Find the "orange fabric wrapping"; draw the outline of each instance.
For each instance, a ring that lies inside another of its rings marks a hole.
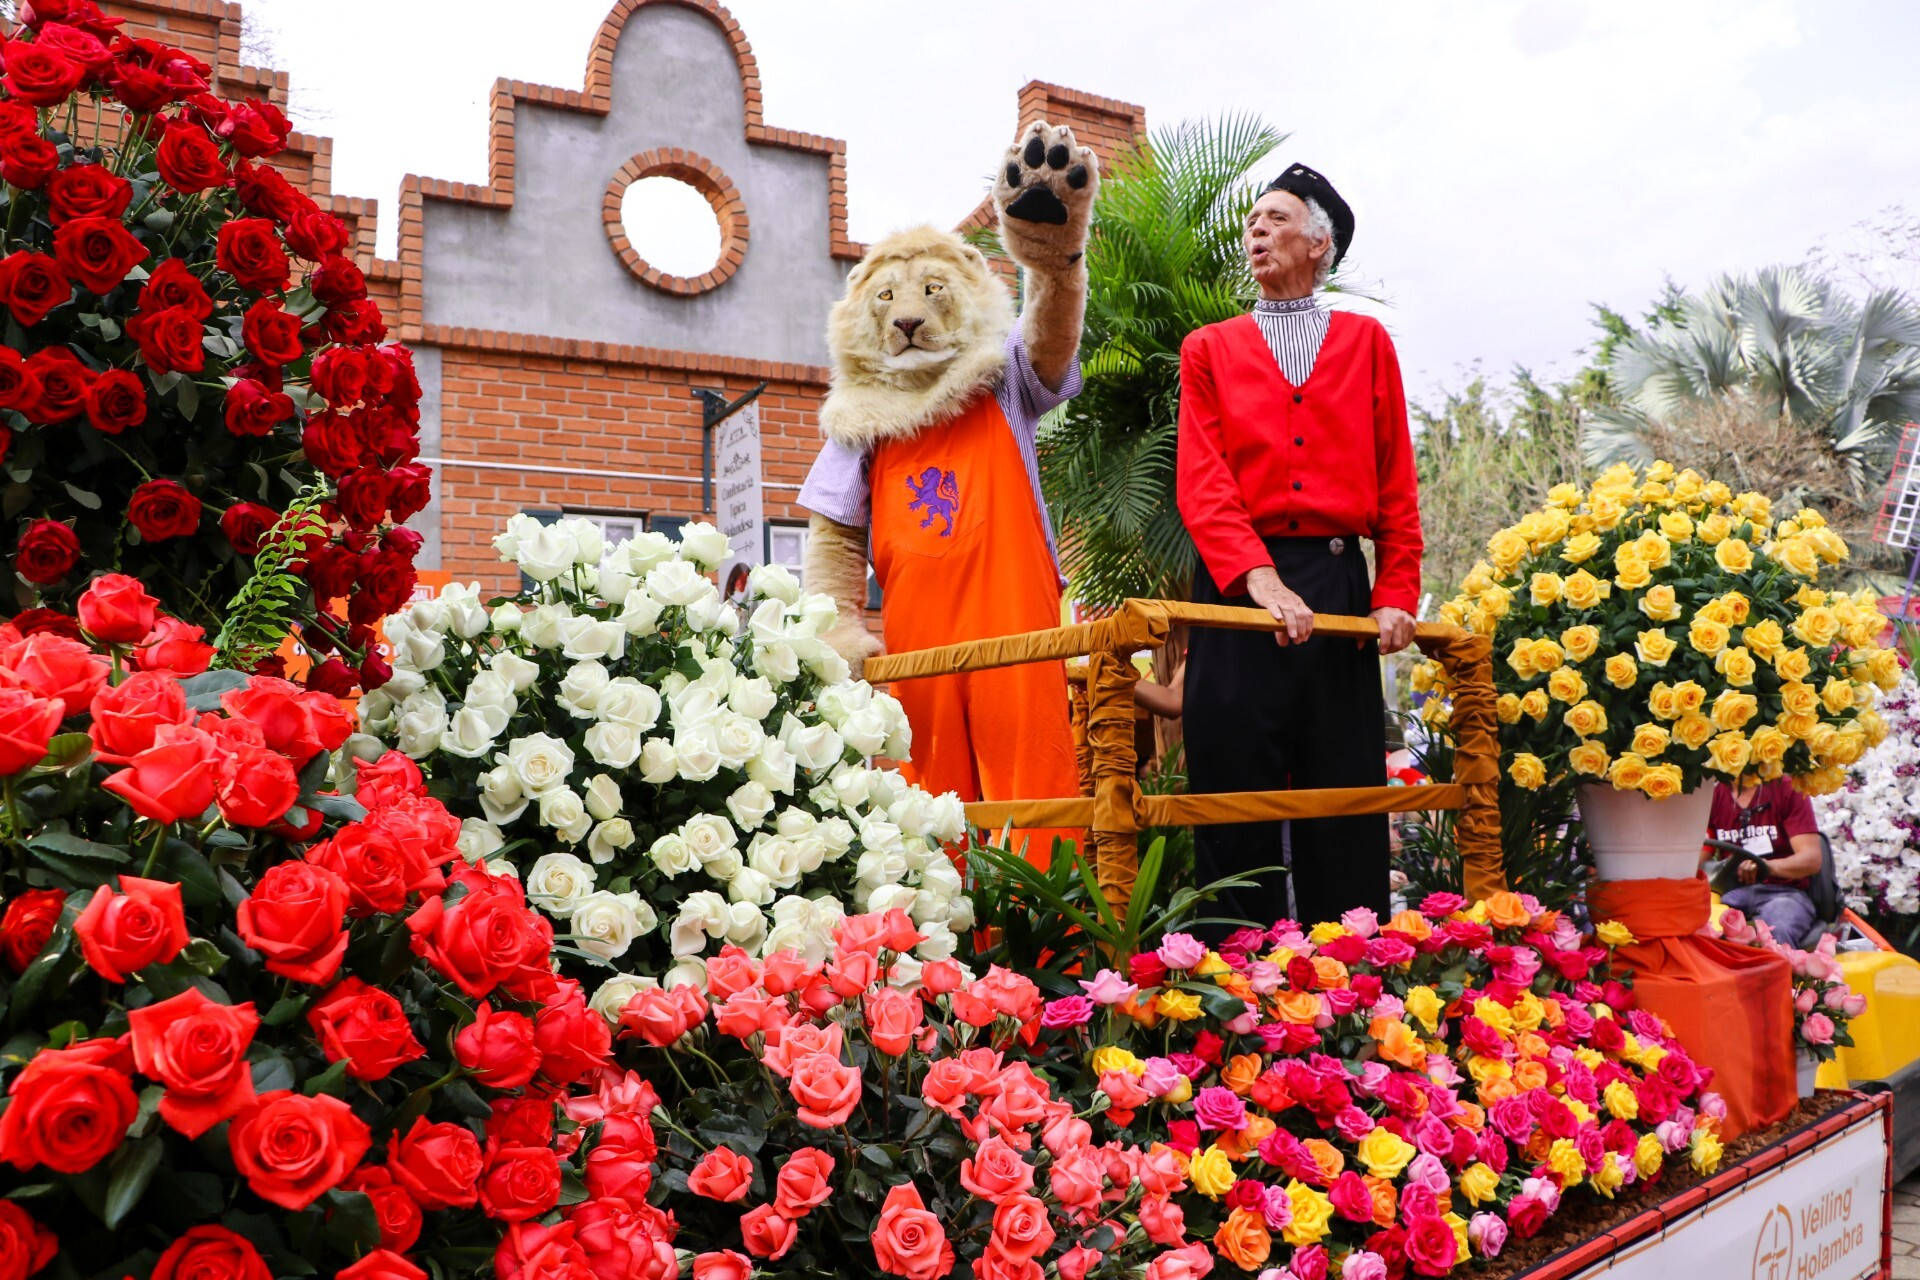
[[[1787,960],[1769,951],[1728,942],[1701,932],[1709,920],[1710,894],[1705,880],[1597,881],[1589,890],[1589,911],[1595,922],[1618,921],[1634,934],[1637,943],[1617,949],[1616,960],[1633,974],[1637,1005],[1663,1018],[1694,1059],[1715,1069],[1712,1087],[1725,1099],[1728,1111],[1725,1140],[1779,1122],[1798,1100],[1793,1040],[1792,973]]]
[[[1092,760],[1094,816],[1090,831],[1097,881],[1108,902],[1120,908],[1131,899],[1138,869],[1138,789],[1136,777],[1135,720],[1133,689],[1139,674],[1131,662],[1116,653],[1105,652],[1092,654],[1088,684],[1088,737]]]
[[[1455,742],[1454,783],[1465,788],[1467,797],[1453,825],[1462,864],[1465,896],[1480,901],[1508,888],[1503,866],[1499,804],[1499,739],[1491,659],[1491,641],[1486,637],[1450,627],[1428,633],[1416,629],[1416,643],[1421,650],[1441,663],[1451,677],[1454,688],[1449,728]]]
[[[1298,791],[1244,792],[1143,796],[1140,803],[1140,826],[1195,825],[1297,819],[1459,808],[1466,792],[1454,784],[1418,786],[1307,789]]]

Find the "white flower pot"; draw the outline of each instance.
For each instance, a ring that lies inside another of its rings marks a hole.
[[[1803,1047],[1796,1050],[1796,1065],[1798,1096],[1804,1098],[1812,1097],[1816,1090],[1816,1081],[1820,1060],[1809,1050]]]
[[[1714,788],[1706,783],[1681,796],[1655,800],[1639,792],[1619,791],[1604,783],[1581,783],[1578,788],[1579,805],[1599,877],[1604,880],[1685,879],[1697,873]]]

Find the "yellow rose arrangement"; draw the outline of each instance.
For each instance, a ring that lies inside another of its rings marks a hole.
[[[1772,500],[1657,461],[1641,471],[1624,464],[1607,469],[1588,489],[1557,484],[1544,508],[1497,532],[1441,617],[1490,637],[1493,645],[1505,776],[1528,792],[1583,778],[1656,797],[1682,794],[1713,778],[1788,777],[1815,795],[1840,785],[1846,765],[1884,734],[1874,700],[1898,680],[1898,662],[1878,644],[1887,623],[1872,592],[1838,590],[1832,573],[1849,558],[1845,542],[1811,509],[1777,521]],[[1449,682],[1438,664],[1424,664],[1415,682],[1444,705]]]

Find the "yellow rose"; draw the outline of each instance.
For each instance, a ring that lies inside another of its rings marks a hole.
[[[1685,542],[1691,537],[1693,530],[1693,520],[1682,512],[1669,512],[1660,517],[1658,524],[1661,533],[1672,542]]]
[[[1633,945],[1637,940],[1628,927],[1618,921],[1608,920],[1600,923],[1595,929],[1595,936],[1604,946],[1613,947]]]
[[[1494,565],[1503,575],[1512,572],[1526,556],[1529,550],[1528,541],[1517,529],[1507,528],[1494,534],[1488,544],[1489,557]]]
[[[1645,474],[1646,482],[1657,484],[1664,484],[1674,479],[1676,472],[1671,462],[1663,459],[1656,459],[1648,465]]]
[[[1689,1162],[1698,1173],[1706,1175],[1716,1172],[1720,1164],[1725,1150],[1719,1139],[1709,1128],[1702,1126],[1694,1129],[1689,1146]]]
[[[1771,513],[1770,499],[1763,495],[1753,492],[1743,492],[1732,502],[1735,512],[1751,521],[1768,521]]]
[[[1700,541],[1708,545],[1716,545],[1729,536],[1732,528],[1732,520],[1723,513],[1715,512],[1696,523],[1695,532]]]
[[[1640,552],[1640,557],[1649,569],[1659,569],[1669,567],[1672,562],[1671,544],[1663,535],[1648,529],[1635,540]]]
[[[1506,616],[1510,609],[1512,594],[1507,588],[1495,584],[1482,593],[1479,599],[1479,608],[1495,619]]]
[[[1796,787],[1809,796],[1817,796],[1829,794],[1845,784],[1848,775],[1845,770],[1835,767],[1825,767],[1795,778]]]
[[[1611,585],[1583,569],[1579,569],[1564,580],[1562,593],[1564,602],[1571,607],[1580,610],[1593,608],[1610,596]]]
[[[1550,709],[1549,698],[1544,689],[1535,689],[1530,691],[1521,698],[1521,712],[1537,722],[1544,720]]]
[[[1795,516],[1795,520],[1803,527],[1811,529],[1827,527],[1827,521],[1823,514],[1816,509],[1803,507]]]
[[[1457,1184],[1464,1198],[1471,1204],[1477,1206],[1494,1198],[1499,1182],[1499,1175],[1488,1165],[1483,1162],[1476,1162],[1460,1173]]]
[[[1643,1180],[1652,1178],[1661,1170],[1664,1160],[1664,1150],[1658,1137],[1650,1132],[1641,1136],[1634,1149],[1633,1160],[1635,1169]]]
[[[1516,754],[1509,766],[1509,775],[1516,785],[1528,790],[1534,790],[1543,786],[1546,780],[1546,772],[1543,762],[1536,756],[1530,753],[1521,752]]]
[[[1699,750],[1715,733],[1715,723],[1703,714],[1695,713],[1683,713],[1672,729],[1672,737],[1689,750]]]
[[[1840,623],[1833,610],[1825,606],[1816,606],[1805,610],[1793,624],[1792,629],[1795,636],[1803,642],[1816,648],[1825,648],[1832,644],[1840,629]]]
[[[1190,1100],[1193,1092],[1190,1079],[1182,1075],[1175,1080],[1173,1088],[1163,1096],[1164,1100],[1173,1105],[1179,1105]]]
[[[1533,641],[1531,648],[1531,660],[1538,674],[1556,671],[1563,666],[1565,655],[1559,644],[1552,639],[1542,638]]]
[[[1743,646],[1734,646],[1723,649],[1716,659],[1715,668],[1732,684],[1743,686],[1752,684],[1757,668],[1757,664],[1748,649]]]
[[[1663,681],[1656,684],[1648,691],[1649,709],[1656,718],[1664,720],[1672,720],[1681,714],[1674,688]]]
[[[1662,754],[1669,744],[1670,738],[1669,730],[1660,725],[1649,722],[1636,726],[1631,745],[1633,751],[1643,756],[1651,758]]]
[[[1587,682],[1578,672],[1570,668],[1563,667],[1554,671],[1549,678],[1547,689],[1551,697],[1559,701],[1570,703],[1576,702],[1585,697],[1587,692]]]
[[[1746,573],[1753,565],[1753,555],[1751,546],[1743,539],[1729,537],[1721,540],[1715,545],[1714,554],[1715,560],[1721,569],[1729,573]]]
[[[1646,562],[1636,556],[1625,559],[1622,564],[1620,554],[1616,553],[1617,568],[1612,581],[1624,590],[1636,590],[1647,586],[1651,581],[1651,568]],[[1618,551],[1627,552],[1633,544],[1624,544]]]
[[[1568,709],[1563,717],[1563,723],[1580,737],[1589,738],[1605,732],[1607,725],[1606,712],[1598,702],[1587,700],[1578,703]]]
[[[1521,717],[1521,699],[1516,695],[1508,693],[1499,696],[1496,702],[1496,714],[1501,723],[1508,724],[1517,723]]]
[[[1212,1199],[1218,1199],[1230,1191],[1239,1178],[1229,1156],[1218,1145],[1209,1145],[1206,1149],[1194,1155],[1189,1162],[1188,1177],[1195,1190]]]
[[[1560,642],[1567,655],[1575,662],[1584,662],[1596,652],[1600,637],[1599,628],[1590,624],[1584,624],[1568,628],[1561,634]]]
[[[1576,773],[1596,777],[1605,775],[1611,758],[1604,745],[1597,741],[1583,741],[1569,752],[1569,763]]]
[[[1774,543],[1771,548],[1771,556],[1790,572],[1802,577],[1814,578],[1817,574],[1820,562],[1819,554],[1814,544],[1804,537],[1789,537]]]
[[[1860,713],[1854,723],[1864,732],[1866,744],[1870,747],[1879,745],[1888,735],[1889,727],[1877,711],[1868,710]]]
[[[1782,652],[1773,659],[1774,670],[1785,681],[1805,681],[1811,673],[1811,663],[1806,649],[1797,647]]]
[[[1705,704],[1706,690],[1694,680],[1685,680],[1674,686],[1674,691],[1678,707],[1683,714],[1700,710]]]
[[[1762,725],[1754,730],[1750,736],[1751,758],[1755,763],[1771,765],[1780,763],[1792,741],[1774,725]]]
[[[1690,646],[1696,651],[1710,657],[1717,656],[1727,645],[1730,639],[1730,630],[1727,625],[1697,613],[1690,623],[1688,637]]]
[[[1776,723],[1782,732],[1792,741],[1806,741],[1822,726],[1816,716],[1809,714],[1798,714],[1790,712],[1784,712],[1777,718]]]
[[[1804,609],[1826,604],[1828,600],[1828,593],[1810,584],[1803,584],[1791,599],[1793,603]]]
[[[1530,679],[1538,673],[1534,663],[1532,638],[1522,636],[1516,639],[1507,661],[1510,668],[1522,679]]]
[[[1529,585],[1531,603],[1538,607],[1545,607],[1557,602],[1564,586],[1559,575],[1548,572],[1536,572],[1531,577]]]
[[[1897,649],[1875,649],[1866,664],[1872,682],[1883,691],[1891,691],[1899,681],[1902,672]]]
[[[1155,999],[1155,1007],[1158,1014],[1173,1020],[1183,1022],[1193,1020],[1201,1016],[1202,1009],[1199,995],[1188,992],[1164,988]]]
[[[1089,1058],[1095,1074],[1104,1074],[1109,1071],[1123,1071],[1135,1075],[1143,1075],[1147,1065],[1125,1048],[1110,1045],[1095,1049]]]
[[[1798,681],[1783,683],[1780,690],[1782,705],[1787,713],[1797,716],[1815,715],[1820,704],[1818,694],[1812,685]]]
[[[1651,620],[1663,623],[1677,619],[1681,613],[1673,586],[1665,582],[1650,586],[1638,602],[1638,609]]]
[[[1638,679],[1638,667],[1633,657],[1625,653],[1616,653],[1608,658],[1604,667],[1605,679],[1617,688],[1624,689],[1631,689]]]
[[[1868,742],[1867,730],[1858,720],[1843,727],[1838,731],[1832,755],[1833,762],[1842,768],[1849,767],[1856,763],[1864,753]]]
[[[1608,771],[1608,779],[1616,790],[1631,791],[1640,789],[1648,769],[1647,762],[1636,753],[1626,752],[1614,759]]]
[[[1731,489],[1721,481],[1709,481],[1702,492],[1702,499],[1709,505],[1715,507],[1728,506],[1732,501]]]
[[[1603,1153],[1600,1163],[1592,1172],[1591,1183],[1597,1193],[1608,1199],[1612,1199],[1615,1193],[1626,1181],[1626,1161],[1617,1152],[1608,1151]]]
[[[1806,536],[1807,540],[1811,541],[1825,562],[1837,564],[1849,558],[1850,552],[1844,540],[1830,528],[1822,527],[1810,531]]]
[[[1439,1018],[1444,1006],[1434,989],[1424,984],[1411,989],[1404,998],[1403,1004],[1407,1014],[1417,1019],[1430,1036],[1437,1031]]]
[[[1714,701],[1710,714],[1714,726],[1724,732],[1742,729],[1758,711],[1757,700],[1754,695],[1728,689],[1721,692]]]
[[[1355,1152],[1357,1159],[1373,1177],[1396,1178],[1418,1153],[1418,1149],[1386,1128],[1377,1126],[1360,1141]]]
[[[1635,653],[1640,663],[1663,668],[1676,649],[1676,643],[1661,627],[1639,632],[1635,646]]]
[[[1737,591],[1730,591],[1717,598],[1715,603],[1720,606],[1720,611],[1715,614],[1718,619],[1732,625],[1745,624],[1751,610],[1751,603],[1747,596]]]
[[[1679,765],[1668,763],[1649,766],[1640,784],[1640,791],[1654,799],[1670,798],[1679,794],[1685,781]]]
[[[1589,561],[1598,551],[1602,543],[1597,535],[1590,532],[1581,532],[1569,537],[1561,547],[1560,558],[1568,563],[1578,565]]]
[[[1328,1233],[1333,1207],[1329,1198],[1305,1183],[1293,1178],[1286,1187],[1291,1206],[1291,1221],[1281,1232],[1283,1241],[1297,1248],[1304,1248],[1318,1242]]]
[[[1609,494],[1595,493],[1588,502],[1589,513],[1595,528],[1604,531],[1610,531],[1616,528],[1625,515],[1625,507],[1617,498]]]
[[[1546,1162],[1550,1170],[1559,1176],[1564,1187],[1573,1187],[1584,1181],[1587,1167],[1573,1140],[1566,1138],[1554,1139],[1550,1147]]]
[[[1784,634],[1778,623],[1770,618],[1744,628],[1741,638],[1744,645],[1759,659],[1771,662],[1780,652],[1784,643]]]
[[[1583,500],[1585,495],[1579,487],[1571,483],[1563,482],[1554,485],[1549,489],[1546,500],[1549,504],[1568,510],[1578,507]]]
[[[1828,679],[1820,692],[1820,701],[1830,714],[1837,715],[1853,706],[1855,699],[1854,685],[1851,681],[1835,676]]]
[[[1709,743],[1709,757],[1705,766],[1737,780],[1744,771],[1751,757],[1752,747],[1746,736],[1737,732],[1727,732],[1715,736]]]

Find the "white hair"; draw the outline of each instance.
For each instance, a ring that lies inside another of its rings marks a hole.
[[[1316,288],[1324,286],[1332,273],[1337,252],[1334,243],[1334,227],[1330,216],[1318,200],[1308,197],[1303,199],[1307,214],[1305,229],[1309,236],[1326,244],[1327,249],[1317,263],[1315,281]]]

